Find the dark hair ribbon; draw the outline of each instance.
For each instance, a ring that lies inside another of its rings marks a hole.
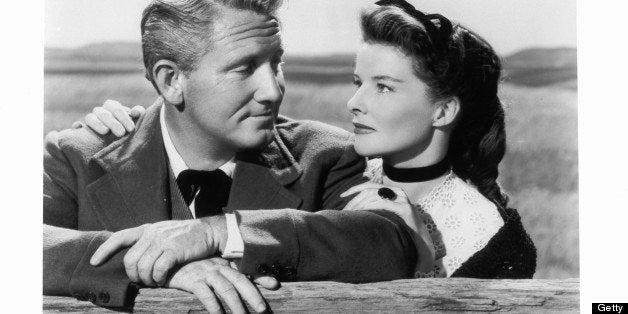
[[[439,14],[426,14],[418,10],[412,5],[406,1],[402,0],[380,0],[375,3],[376,5],[383,6],[396,6],[423,24],[428,34],[432,40],[435,46],[442,50],[446,49],[448,40],[452,33],[453,29],[451,21],[445,17]],[[438,21],[438,27],[434,22],[434,20]]]

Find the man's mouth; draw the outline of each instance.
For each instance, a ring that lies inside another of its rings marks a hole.
[[[359,123],[355,122],[353,123],[354,127],[354,133],[357,134],[368,134],[376,131],[375,129],[366,125]]]

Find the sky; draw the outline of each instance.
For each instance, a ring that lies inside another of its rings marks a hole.
[[[576,0],[410,0],[417,8],[427,13],[440,13],[472,29],[487,39],[500,54],[508,54],[521,49],[531,47],[576,47]],[[111,41],[131,41],[140,42],[139,25],[142,10],[151,0],[45,0],[45,22],[44,43],[46,47],[73,48],[96,42]],[[351,53],[357,50],[360,36],[358,24],[358,15],[361,8],[375,2],[367,0],[284,0],[285,4],[280,13],[283,25],[283,40],[288,54],[313,55],[321,55],[337,53]]]

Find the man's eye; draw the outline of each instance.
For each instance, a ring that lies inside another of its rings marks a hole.
[[[239,66],[233,70],[234,72],[246,74],[251,73],[251,68],[248,66]]]
[[[359,87],[363,84],[362,83],[360,80],[356,79],[354,79],[352,83],[357,87]]]
[[[246,74],[251,74],[254,72],[255,66],[253,62],[249,62],[249,63],[241,65],[235,68],[234,71],[239,73]]]
[[[377,91],[380,93],[385,93],[393,91],[391,87],[385,85],[380,83],[378,83],[377,86]]]

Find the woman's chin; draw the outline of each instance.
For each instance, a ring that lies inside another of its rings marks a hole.
[[[369,143],[361,143],[357,140],[354,146],[354,147],[357,154],[364,157],[375,157],[380,156],[380,150],[379,150],[373,145]]]

